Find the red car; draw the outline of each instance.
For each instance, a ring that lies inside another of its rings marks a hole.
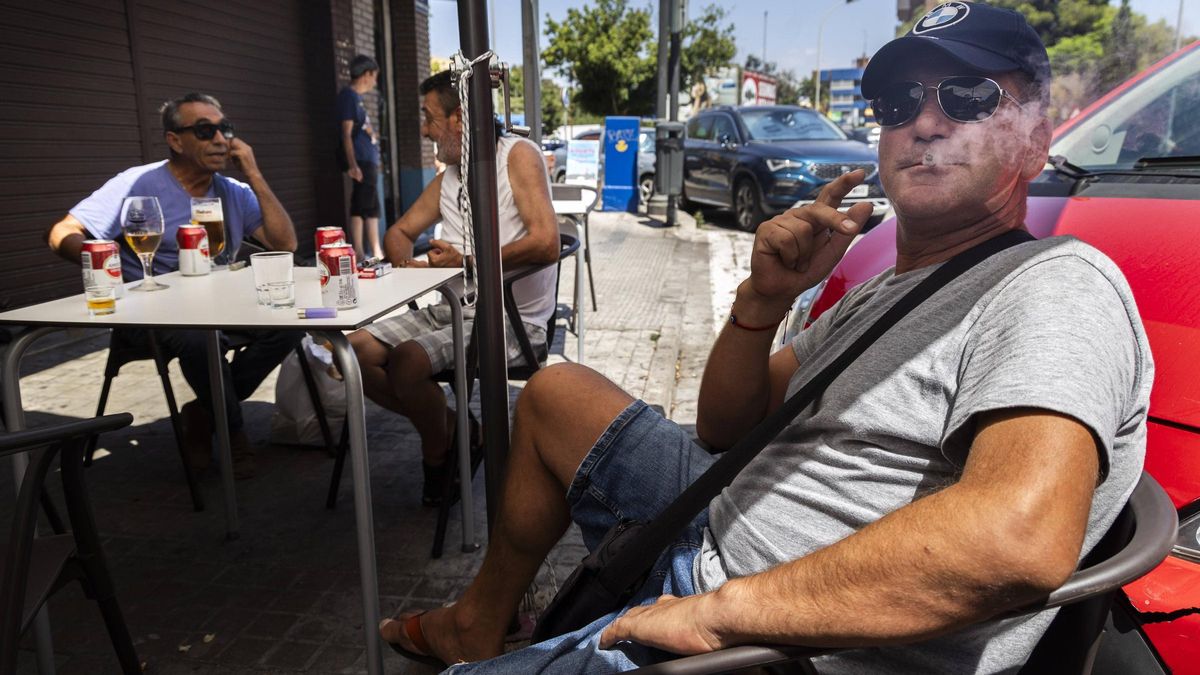
[[[1118,602],[1096,664],[1096,671],[1129,674],[1165,672],[1200,673],[1200,236],[1200,74],[1200,45],[1199,41],[1166,58],[1120,86],[1056,129],[1050,152],[1053,161],[1031,186],[1026,225],[1035,236],[1074,235],[1104,252],[1120,266],[1133,289],[1157,367],[1152,393],[1145,467],[1165,489],[1179,510],[1179,535],[1172,555],[1150,574],[1124,588],[1125,602]],[[851,288],[895,264],[895,219],[886,220],[858,240],[825,283],[800,297],[785,339],[831,306]]]

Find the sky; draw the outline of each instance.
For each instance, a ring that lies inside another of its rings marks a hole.
[[[854,59],[865,52],[869,55],[893,37],[896,26],[895,0],[854,0],[850,5],[838,0],[688,0],[695,14],[708,3],[723,6],[728,10],[728,20],[733,23],[738,52],[736,63],[743,63],[748,53],[762,57],[764,38],[764,11],[766,15],[766,60],[777,62],[781,69],[793,69],[800,77],[816,68],[818,33],[822,15],[827,15],[821,35],[820,65],[825,69],[851,66]],[[492,42],[493,50],[506,62],[518,64],[522,57],[520,0],[489,0],[494,14],[495,36]],[[456,0],[429,0],[431,55],[447,58],[459,49]],[[1168,25],[1174,27],[1181,0],[1131,0],[1131,7],[1154,21],[1164,19]],[[539,27],[544,31],[544,18],[548,15],[556,20],[564,19],[568,9],[592,3],[587,0],[539,0]],[[1200,34],[1200,0],[1184,0],[1183,30],[1184,36]],[[657,0],[630,0],[633,7],[650,7],[654,16],[652,27],[657,30]],[[541,49],[546,48],[544,33],[539,39]]]

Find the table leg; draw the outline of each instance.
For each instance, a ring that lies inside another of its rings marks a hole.
[[[457,444],[458,462],[460,477],[460,496],[462,516],[462,552],[472,552],[479,549],[479,545],[475,540],[473,517],[473,496],[471,488],[471,469],[469,411],[469,397],[467,383],[463,311],[460,300],[453,290],[444,286],[440,291],[450,307],[452,315],[455,368],[455,385]]]
[[[10,345],[4,357],[3,372],[3,393],[5,425],[8,431],[19,431],[25,429],[25,424],[20,392],[20,362],[24,353],[32,343],[41,337],[58,329],[54,328],[30,328],[21,333]],[[47,607],[43,605],[35,618],[33,626],[37,652],[38,671],[40,675],[55,675],[51,629]],[[28,464],[28,453],[18,453],[12,457],[15,491],[19,493],[21,483]]]
[[[364,628],[367,650],[367,663],[369,675],[383,675],[382,641],[378,631],[380,618],[377,571],[366,437],[364,397],[358,361],[345,335],[338,330],[321,333],[333,345],[333,355],[346,387],[346,424],[349,431],[349,451],[353,481],[356,528],[364,617]]]
[[[209,376],[211,392],[214,424],[217,435],[227,526],[227,539],[233,540],[239,538],[239,527],[235,486],[233,474],[230,435],[224,395],[222,361],[224,357],[220,342],[220,331],[209,331],[207,342]]]
[[[575,256],[576,278],[575,283],[574,318],[577,341],[577,363],[582,365],[584,361],[584,352],[585,276],[585,258],[587,254],[585,241],[583,236],[583,223],[576,218],[577,232],[580,236],[580,247],[576,252]]]

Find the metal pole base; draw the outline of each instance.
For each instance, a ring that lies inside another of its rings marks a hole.
[[[657,217],[663,217],[667,216],[668,199],[667,195],[653,194],[647,202],[646,207],[648,216]]]

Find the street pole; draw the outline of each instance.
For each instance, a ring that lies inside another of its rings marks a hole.
[[[669,56],[670,84],[670,121],[674,122],[678,121],[679,101],[680,67],[682,33],[686,19],[684,15],[684,0],[671,0],[671,16]],[[677,196],[669,195],[667,203],[666,225],[673,228],[677,223]]]
[[[767,61],[767,37],[768,15],[768,11],[764,10],[764,18],[762,44],[762,67],[765,69]]]
[[[1179,51],[1181,44],[1181,33],[1182,19],[1184,7],[1184,0],[1179,0],[1174,47],[1175,51]]]
[[[538,21],[538,0],[522,0],[523,66],[523,91],[525,111],[525,123],[530,129],[530,139],[540,146],[542,141],[542,128],[540,94],[540,57]]]
[[[655,120],[663,120],[667,118],[667,109],[669,66],[669,45],[671,0],[659,0],[658,16],[659,20],[657,57],[657,69],[655,111]],[[655,192],[647,202],[647,216],[666,216],[668,208],[669,201],[666,195]]]
[[[470,163],[467,189],[471,200],[478,284],[475,329],[478,348],[480,393],[485,451],[485,478],[489,533],[494,523],[509,446],[509,429],[508,388],[498,227],[496,141],[489,63],[484,59],[473,67],[469,91],[469,119],[464,121],[470,128]],[[460,42],[463,55],[469,61],[489,50],[486,0],[458,0]],[[468,405],[468,401],[457,401],[458,406]]]

